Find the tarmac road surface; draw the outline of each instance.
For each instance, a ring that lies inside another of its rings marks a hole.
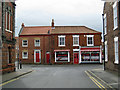
[[[86,70],[97,69],[102,68],[102,65],[98,64],[82,64],[80,65],[30,65],[29,69],[30,68],[32,68],[34,71],[31,73],[22,77],[16,79],[2,86],[2,88],[101,88],[93,82],[88,76],[85,72]]]

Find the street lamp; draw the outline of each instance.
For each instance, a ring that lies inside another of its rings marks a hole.
[[[103,37],[103,45],[104,49],[103,47],[104,54],[102,55],[104,55],[103,66],[103,70],[105,70],[105,42],[104,29],[104,14],[102,14],[103,24],[103,35],[102,33]]]

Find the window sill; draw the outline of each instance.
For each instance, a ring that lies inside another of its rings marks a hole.
[[[59,45],[59,47],[65,47],[65,45]]]
[[[41,47],[39,46],[34,46],[37,47]]]
[[[108,62],[108,60],[105,60],[105,62]]]
[[[86,45],[89,46],[95,46],[93,45]]]
[[[27,58],[21,58],[24,59],[29,59]]]
[[[115,30],[119,27],[117,25],[113,30]]]
[[[24,47],[29,47],[27,46],[21,46]]]
[[[6,31],[12,33],[12,31],[5,29]]]
[[[119,62],[114,62],[114,64],[119,64]]]
[[[75,46],[80,46],[78,45],[72,45]]]

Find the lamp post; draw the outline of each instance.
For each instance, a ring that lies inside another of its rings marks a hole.
[[[104,54],[102,55],[104,55],[103,66],[103,70],[105,70],[105,42],[104,29],[104,14],[102,14],[103,24],[103,35],[102,33],[103,37],[103,45],[104,49],[103,47]]]

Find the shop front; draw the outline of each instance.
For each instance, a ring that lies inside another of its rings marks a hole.
[[[102,52],[100,47],[86,47],[88,48],[82,47],[80,51],[81,51],[81,63],[102,63]]]
[[[55,62],[70,62],[70,52],[69,54],[70,50],[54,50],[55,54]]]

